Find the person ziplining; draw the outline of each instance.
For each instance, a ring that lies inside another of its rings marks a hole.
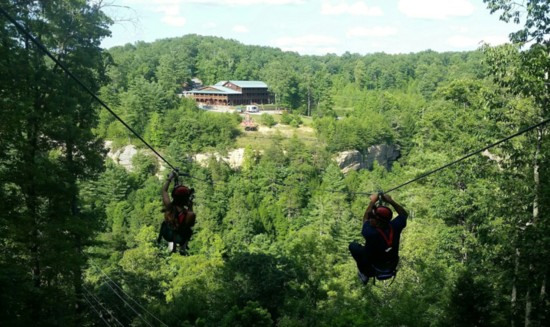
[[[370,278],[374,277],[379,280],[383,280],[395,277],[397,270],[397,266],[399,259],[398,253],[399,249],[401,233],[406,226],[408,214],[403,207],[396,202],[388,194],[372,194],[370,197],[370,202],[364,214],[361,234],[365,240],[364,246],[356,242],[349,243],[349,251],[357,264],[358,270],[358,276],[365,285]],[[392,220],[393,213],[391,209],[381,203],[377,204],[378,201],[384,201],[390,204],[397,212],[398,216]]]
[[[193,233],[192,227],[194,226],[197,217],[193,211],[193,201],[194,189],[179,184],[178,175],[178,171],[172,171],[169,175],[167,180],[162,187],[162,195],[164,219],[161,225],[157,242],[160,243],[163,237],[169,243],[169,247],[172,253],[176,252],[178,244],[179,246],[179,253],[187,256],[188,244]],[[174,180],[174,186],[171,193],[172,199],[171,201],[168,191],[172,180]]]

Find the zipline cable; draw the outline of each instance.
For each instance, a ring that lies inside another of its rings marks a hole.
[[[103,316],[100,311],[97,310],[99,309],[96,309],[95,305],[91,303],[91,302],[87,297],[85,294],[82,294],[84,299],[97,314],[103,321],[106,325],[110,327],[111,325]]]
[[[108,308],[106,308],[104,304],[93,294],[84,286],[83,287],[83,288],[88,295],[89,296],[102,307],[104,311],[105,310],[120,326],[124,327],[124,324],[121,323]],[[85,294],[82,295],[86,296]]]
[[[426,172],[415,178],[388,190],[384,191],[385,194],[398,189],[409,184],[417,181],[442,170],[482,152],[496,146],[509,140],[550,122],[550,117],[536,124],[523,129],[511,135],[493,143],[473,152],[469,153],[458,159],[444,165],[436,169]]]
[[[167,327],[169,326],[166,324],[149,311],[135,300],[128,294],[115,282],[98,266],[92,263],[92,265],[106,277],[110,282],[133,302],[143,310],[157,321],[163,325]]]
[[[132,315],[127,309],[125,304],[120,302],[117,297],[112,296],[114,297],[109,296],[104,298],[105,305],[110,307],[113,311],[114,312],[125,321],[132,321],[135,319],[135,315]],[[98,286],[103,287],[104,283]]]
[[[119,297],[111,296],[107,296],[103,299],[106,306],[112,308],[113,312],[117,313],[118,316],[122,315],[122,316],[125,320],[126,321],[132,321],[135,319],[135,315],[132,315],[127,309],[125,304],[120,302],[118,298]],[[106,282],[105,282],[98,287],[103,287]]]
[[[111,326],[111,323],[107,321],[101,312],[95,306],[90,300],[86,294],[82,293],[82,295],[84,299],[97,314],[103,321],[107,326]],[[99,304],[99,306],[103,307],[103,305],[95,297],[91,297]],[[91,296],[90,292],[87,290],[85,291]],[[109,311],[105,309],[103,310],[106,310],[108,314],[109,312]]]
[[[70,77],[88,93],[131,132],[145,145],[172,169],[175,170],[177,169],[159,153],[130,126],[121,118],[103,101],[96,95],[77,77],[61,62],[56,58],[52,54],[45,46],[34,37],[20,24],[0,6],[0,12],[27,37],[41,50],[52,60]]]
[[[105,283],[107,284],[108,288],[128,306],[129,306],[132,311],[147,325],[150,327],[153,327],[130,303],[129,303],[111,286],[109,282]]]

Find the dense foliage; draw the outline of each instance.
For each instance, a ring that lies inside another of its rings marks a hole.
[[[2,15],[0,19],[0,90],[1,98],[0,147],[0,178],[2,182],[0,189],[0,238],[1,242],[0,271],[0,322],[7,326],[40,324],[47,325],[80,325],[85,320],[86,308],[82,278],[86,262],[83,251],[92,241],[98,222],[97,215],[101,210],[78,210],[78,182],[96,178],[103,166],[103,144],[91,131],[97,124],[94,99],[75,83],[70,83],[59,67],[50,60],[29,38],[24,36]],[[104,80],[104,52],[99,46],[100,39],[110,34],[108,27],[110,21],[96,5],[89,5],[79,0],[62,1],[0,1],[0,5],[47,47],[59,59],[94,92],[99,92],[99,86]]]
[[[112,48],[106,54],[98,45],[110,22],[97,5],[72,1],[0,1],[5,8],[29,29],[118,114],[164,156],[188,175],[183,181],[196,189],[195,210],[198,218],[188,257],[169,253],[165,244],[157,244],[157,230],[162,220],[160,190],[166,172],[157,159],[144,150],[134,157],[131,172],[105,157],[104,140],[112,141],[114,149],[131,143],[142,146],[110,113],[102,109],[11,24],[0,17],[0,84],[2,119],[0,123],[0,207],[0,324],[8,326],[45,325],[208,326],[542,326],[548,318],[550,306],[546,289],[550,263],[549,208],[550,203],[548,126],[544,125],[458,164],[391,192],[412,216],[402,237],[400,270],[396,282],[362,286],[346,245],[360,238],[361,219],[371,191],[390,189],[548,117],[549,51],[545,26],[548,1],[528,1],[528,21],[513,38],[518,44],[461,53],[436,53],[303,56],[266,47],[246,46],[235,41],[194,35]],[[202,166],[187,159],[194,154],[208,151],[227,152],[242,135],[239,115],[198,111],[194,102],[177,96],[196,76],[208,85],[223,80],[265,80],[273,93],[276,105],[288,110],[279,118],[262,115],[262,126],[288,125],[295,130],[311,117],[318,138],[314,141],[274,134],[262,147],[246,146],[242,167],[235,169],[213,156]],[[390,170],[375,164],[372,170],[352,171],[344,175],[332,158],[338,151],[354,149],[366,154],[370,146],[385,143],[400,146],[402,155]],[[520,16],[513,2],[485,0],[490,9],[509,19]],[[534,37],[536,43],[519,48]]]

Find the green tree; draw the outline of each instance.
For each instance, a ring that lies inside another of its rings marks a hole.
[[[190,84],[192,78],[190,64],[190,58],[186,58],[180,51],[173,50],[168,53],[163,55],[159,59],[159,66],[157,67],[156,74],[158,82],[166,92],[176,92],[180,93],[183,87]]]
[[[165,92],[159,84],[155,82],[148,82],[144,77],[139,77],[132,81],[127,92],[121,95],[121,105],[125,120],[138,134],[143,135],[149,122],[151,115],[156,112],[160,113],[171,107],[171,103],[174,95]],[[150,124],[158,124],[155,121]],[[152,126],[152,128],[157,126]]]
[[[292,110],[297,109],[299,106],[300,95],[298,81],[295,71],[287,61],[274,61],[267,64],[262,71],[262,77],[269,87],[270,92],[274,95],[275,105]]]
[[[147,125],[144,136],[144,139],[148,141],[149,144],[155,148],[162,146],[166,143],[166,131],[163,120],[162,121],[161,115],[157,112],[153,112]]]
[[[3,120],[18,127],[12,128],[2,125],[2,138],[11,143],[7,156],[2,156],[0,163],[3,183],[3,194],[8,197],[16,195],[19,200],[10,210],[19,214],[1,219],[8,246],[4,258],[17,258],[17,263],[3,258],[0,265],[2,270],[14,264],[8,271],[17,272],[21,269],[28,272],[21,275],[18,285],[24,291],[9,299],[17,307],[3,306],[0,310],[0,320],[17,325],[26,325],[34,321],[46,325],[79,325],[84,314],[85,305],[82,295],[82,270],[85,264],[84,248],[93,234],[95,226],[86,212],[79,212],[79,196],[78,181],[93,178],[101,168],[103,155],[102,142],[91,133],[97,122],[94,99],[77,84],[68,79],[58,65],[54,63],[33,43],[2,16],[0,20],[2,57],[0,66],[2,71],[2,104]],[[110,22],[97,3],[78,1],[50,2],[26,2],[4,1],[3,8],[39,40],[93,92],[98,92],[103,79],[104,56],[99,44],[102,38],[109,35],[107,28]]]
[[[231,311],[227,313],[226,317],[225,317],[223,322],[223,326],[250,326],[259,327],[266,326],[264,327],[272,326],[273,322],[269,313],[264,309],[260,307],[258,302],[249,301],[243,309],[239,309],[237,306],[233,307]]]
[[[539,122],[548,117],[549,91],[549,60],[548,55],[550,48],[548,25],[550,18],[549,12],[550,2],[546,0],[527,1],[524,6],[510,1],[499,1],[485,0],[492,13],[501,12],[500,19],[507,22],[512,21],[517,24],[524,24],[518,30],[510,35],[510,40],[522,46],[532,42],[526,50],[520,52],[514,47],[503,47],[493,50],[487,48],[489,66],[496,82],[505,88],[513,95],[529,99],[531,105],[527,112],[527,116],[531,117],[531,123]],[[525,326],[543,323],[548,317],[548,309],[546,289],[548,270],[547,265],[539,266],[539,261],[525,260],[525,256],[531,247],[528,240],[534,241],[538,245],[542,240],[536,231],[526,227],[525,231],[517,234],[518,242],[515,252],[515,270],[512,294],[513,325],[522,315]],[[547,190],[543,183],[545,170],[541,170],[542,166],[546,165],[547,155],[544,141],[548,126],[542,125],[536,129],[534,136],[528,136],[530,143],[534,145],[534,150],[514,156],[521,160],[515,160],[511,163],[514,168],[524,172],[527,183],[526,188],[532,190],[529,195],[532,200],[530,205],[531,213],[530,218],[518,219],[518,224],[533,225],[538,229],[541,225],[546,226],[547,217],[540,211],[541,203],[546,203]],[[529,282],[522,286],[525,281],[517,276],[522,266],[526,266],[529,274],[536,274],[530,278],[535,282]],[[518,290],[525,292],[525,307],[521,316],[518,308],[517,297]],[[503,57],[507,58],[507,65],[500,61]],[[517,121],[512,117],[506,117],[512,121]],[[505,70],[505,65],[510,68]],[[543,256],[548,255],[544,251]]]
[[[276,121],[275,120],[271,114],[263,113],[261,116],[260,120],[262,124],[268,127],[272,127],[276,125]]]

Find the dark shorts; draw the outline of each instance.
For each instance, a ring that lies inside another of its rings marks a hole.
[[[164,220],[161,225],[159,234],[162,238],[168,242],[173,242],[178,244],[182,244],[189,240],[192,236],[192,232],[191,228],[187,227],[180,230],[176,230],[170,227],[170,225]]]
[[[376,262],[370,260],[371,256],[367,253],[366,247],[356,242],[349,243],[349,250],[357,264],[359,271],[366,276],[371,277],[376,277],[380,280],[390,278],[396,275],[399,258],[397,255],[389,256],[382,258],[377,258]]]
[[[349,250],[352,256],[356,262],[358,268],[361,273],[369,277],[375,276],[375,273],[372,264],[369,260],[367,255],[365,246],[362,245],[356,242],[349,243]]]

